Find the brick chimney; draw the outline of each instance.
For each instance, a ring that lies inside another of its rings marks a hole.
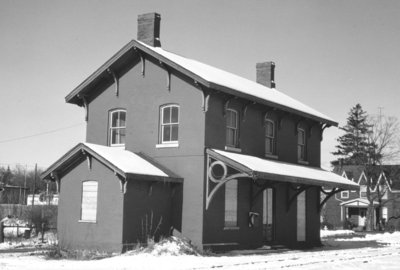
[[[138,40],[147,44],[153,47],[161,47],[160,36],[160,23],[161,17],[159,14],[155,13],[146,13],[148,14],[143,14],[138,16],[138,25],[137,38]]]
[[[270,88],[275,88],[274,74],[275,72],[275,63],[273,62],[263,62],[261,63],[257,63],[256,66],[256,72],[257,70],[256,78],[256,82]]]

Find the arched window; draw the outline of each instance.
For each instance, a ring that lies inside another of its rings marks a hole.
[[[97,210],[97,199],[98,187],[98,183],[97,181],[89,180],[91,181],[86,181],[82,182],[82,192],[81,213],[81,221],[92,222],[96,222]]]
[[[276,155],[276,128],[275,123],[273,120],[269,119],[266,116],[265,121],[265,154],[268,155]]]
[[[238,121],[238,112],[232,109],[227,109],[226,112],[226,146],[235,148],[239,146],[238,139],[239,130]]]
[[[126,128],[126,110],[120,109],[116,110],[114,110],[110,112],[109,127],[109,145],[112,146],[124,146],[125,144]]]
[[[175,104],[171,104],[163,106],[160,109],[160,143],[163,144],[173,144],[178,143],[179,123],[179,106]]]

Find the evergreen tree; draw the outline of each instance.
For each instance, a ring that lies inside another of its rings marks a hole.
[[[336,146],[337,151],[332,153],[333,155],[338,156],[337,160],[330,162],[334,165],[364,165],[369,163],[370,159],[370,154],[375,147],[368,139],[368,135],[371,130],[371,125],[368,124],[367,118],[367,114],[362,108],[360,104],[358,104],[352,108],[348,114],[347,123],[344,127],[339,128],[345,132],[345,134],[341,136],[336,140],[340,143]]]

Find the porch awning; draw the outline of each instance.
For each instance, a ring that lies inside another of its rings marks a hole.
[[[154,161],[142,154],[137,154],[119,147],[111,147],[88,143],[80,143],[68,152],[41,174],[41,178],[51,180],[55,178],[53,176],[56,172],[59,176],[67,171],[78,162],[84,160],[84,158],[94,158],[117,174],[124,178],[130,176],[137,175],[145,178],[150,177],[156,180],[161,180],[171,182],[183,182],[182,178],[163,168]]]
[[[369,203],[370,202],[366,199],[358,198],[355,199],[343,202],[340,204],[341,206],[354,207],[368,207]],[[379,203],[374,201],[373,204],[375,206],[379,205],[377,204]]]
[[[264,159],[258,157],[212,149],[207,149],[207,153],[212,157],[225,163],[231,167],[241,172],[246,173],[250,177],[258,179],[268,179],[276,181],[319,186],[326,188],[339,188],[349,190],[359,190],[359,185],[356,183],[334,173],[326,171],[320,168],[310,167],[297,165],[283,162]]]

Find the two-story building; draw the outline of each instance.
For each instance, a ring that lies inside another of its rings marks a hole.
[[[140,241],[145,241],[149,237],[167,236],[176,231],[200,248],[223,249],[257,247],[267,244],[281,244],[289,246],[311,246],[320,244],[320,210],[325,201],[320,202],[322,187],[332,188],[328,198],[341,189],[358,189],[357,184],[333,173],[320,169],[320,146],[324,129],[337,124],[334,120],[277,90],[274,81],[274,62],[257,63],[257,83],[214,67],[164,50],[160,42],[160,16],[155,13],[138,16],[138,38],[128,43],[67,96],[66,101],[84,108],[87,125],[86,142],[77,145],[47,169],[41,176],[56,182],[60,190],[58,228],[59,242],[62,248],[85,248],[121,251]]]
[[[360,185],[360,190],[347,190],[337,193],[328,200],[322,212],[322,220],[329,226],[336,228],[352,228],[360,230],[365,230],[367,210],[371,205],[371,201],[374,209],[373,218],[374,229],[378,229],[380,219],[383,226],[387,225],[387,222],[392,219],[392,224],[396,229],[400,229],[398,219],[400,220],[400,165],[365,166],[359,165],[342,165],[334,168],[334,172]]]

